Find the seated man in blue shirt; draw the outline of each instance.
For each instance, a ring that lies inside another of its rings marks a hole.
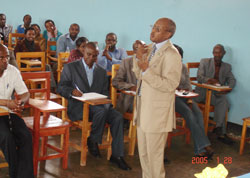
[[[24,24],[19,25],[17,28],[17,33],[24,33],[25,31],[25,29],[29,28],[31,23],[32,18],[30,18],[32,17],[28,14],[24,16],[23,19]]]
[[[117,41],[117,37],[115,33],[109,33],[106,35],[106,39],[105,41],[106,45],[105,49],[100,52],[98,58],[98,64],[105,69],[105,70],[110,72],[113,64],[120,64],[122,59],[123,59],[127,58],[127,54],[125,50],[122,48],[118,48],[116,47]]]
[[[70,52],[71,50],[76,48],[76,40],[78,39],[78,35],[80,31],[80,28],[78,24],[74,23],[75,24],[71,24],[69,29],[69,33],[63,35],[59,37],[59,39],[57,41],[57,57],[59,53],[60,52]]]

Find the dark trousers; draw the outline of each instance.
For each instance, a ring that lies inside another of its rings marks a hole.
[[[33,166],[32,143],[32,136],[30,132],[21,118],[15,114],[10,114],[10,118],[9,120],[9,116],[0,116],[0,147],[4,154],[5,158],[9,165],[9,174],[11,178],[32,178],[34,177],[33,170]]]
[[[110,128],[112,137],[112,155],[116,157],[123,156],[124,156],[124,152],[123,133],[123,118],[121,114],[117,111],[112,108],[110,104],[104,104],[106,105],[90,106],[90,119],[92,122],[92,128],[90,136],[90,139],[97,143],[101,143],[102,141],[102,137],[104,129],[106,123],[110,124]]]

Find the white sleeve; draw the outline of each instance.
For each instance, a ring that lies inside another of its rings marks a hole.
[[[15,68],[14,67],[13,74],[14,84],[14,88],[17,94],[20,95],[25,93],[29,91],[28,90],[24,82],[20,73],[20,71],[19,71]]]

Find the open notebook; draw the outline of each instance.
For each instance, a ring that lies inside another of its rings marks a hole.
[[[103,99],[108,97],[106,95],[98,94],[100,93],[91,92],[89,93],[84,93],[81,97],[71,96],[74,98],[81,101],[92,100],[99,99]]]

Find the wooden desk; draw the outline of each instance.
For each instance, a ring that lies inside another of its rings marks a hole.
[[[204,121],[205,133],[207,136],[208,128],[209,114],[209,110],[211,102],[211,97],[212,91],[225,92],[231,91],[233,89],[226,87],[219,87],[211,85],[206,84],[202,84],[194,82],[191,81],[191,84],[196,86],[198,87],[205,88],[206,90],[206,94],[205,109],[204,114],[203,118],[204,116]]]
[[[81,122],[76,122],[78,121],[72,122],[72,125],[82,129],[81,141],[81,145],[79,146],[78,144],[74,143],[70,143],[70,145],[76,149],[81,152],[80,160],[80,164],[81,166],[85,166],[86,165],[87,153],[87,141],[88,133],[91,127],[89,120],[89,106],[92,105],[92,106],[104,104],[110,104],[112,103],[111,100],[106,98],[102,99],[84,100],[79,99],[81,98],[74,98],[76,99],[82,102],[83,102],[83,118]],[[108,149],[107,157],[108,161],[111,155],[111,147],[110,138],[109,140],[108,138],[106,143],[101,143],[103,144],[98,146],[100,147],[101,145],[101,148],[108,148]]]
[[[25,64],[29,67],[36,66],[41,66],[42,62],[41,64],[41,61],[37,60],[22,60],[21,63]]]
[[[0,116],[4,116],[9,114],[10,113],[6,110],[2,108],[0,108]]]

